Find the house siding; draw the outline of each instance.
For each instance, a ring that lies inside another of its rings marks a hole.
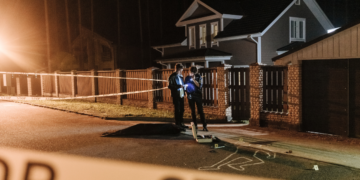
[[[306,19],[306,41],[310,41],[328,32],[324,29],[316,18],[304,2],[301,2],[301,5],[294,5],[276,22],[262,38],[262,64],[273,64],[272,59],[273,57],[277,56],[276,50],[280,48],[289,44],[290,40],[289,33],[290,33],[289,22],[290,17],[297,17]]]
[[[257,45],[253,42],[245,39],[243,40],[237,40],[229,41],[219,42],[219,47],[215,46],[211,47],[214,49],[230,53],[234,56],[231,59],[226,61],[226,64],[237,65],[248,65],[252,63],[255,63],[257,59]]]

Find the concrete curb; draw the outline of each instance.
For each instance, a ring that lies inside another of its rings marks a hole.
[[[283,148],[273,147],[271,142],[268,144],[260,144],[244,142],[245,141],[234,140],[234,138],[245,138],[249,136],[241,135],[235,135],[222,133],[218,133],[216,132],[204,132],[199,134],[209,135],[213,135],[217,137],[221,140],[228,143],[238,146],[252,148],[260,150],[269,151],[280,154],[292,156],[312,160],[314,160],[335,165],[338,165],[353,168],[360,169],[360,158],[349,155],[343,155],[339,153],[321,150],[304,147],[302,148],[306,151],[314,151],[314,153],[308,153],[299,151],[292,149],[287,149]],[[187,131],[183,134],[192,135],[192,132]],[[290,150],[292,150],[292,153],[285,153]]]

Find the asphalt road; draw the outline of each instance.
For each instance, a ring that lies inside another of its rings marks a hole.
[[[170,136],[150,136],[116,137],[101,137],[102,133],[119,130],[134,125],[139,122],[130,122],[108,121],[97,118],[69,113],[27,105],[8,102],[4,101],[0,101],[0,146],[3,146],[51,152],[56,152],[90,157],[94,157],[145,163],[192,169],[196,169],[204,171],[248,175],[258,177],[263,177],[281,179],[337,179],[342,179],[346,180],[355,179],[360,179],[360,170],[306,159],[298,158],[286,155],[276,154],[269,151],[259,151],[255,149],[234,146],[223,142],[218,145],[223,146],[224,144],[225,148],[213,150],[210,148],[211,144],[199,144],[195,142],[191,136],[184,135]],[[320,170],[316,171],[312,169],[314,165],[318,165]]]

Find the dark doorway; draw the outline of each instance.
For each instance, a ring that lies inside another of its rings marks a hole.
[[[349,118],[348,107],[349,103],[348,78],[349,73],[348,68],[349,60],[312,60],[310,61],[303,61],[303,116],[303,127],[305,131],[311,131],[345,136],[349,136]]]

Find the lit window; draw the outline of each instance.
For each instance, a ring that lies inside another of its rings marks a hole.
[[[6,78],[6,74],[3,74],[3,85],[6,86],[7,86]]]
[[[200,47],[205,46],[205,47],[207,46],[206,35],[207,35],[206,30],[206,24],[198,26],[200,27],[200,32],[199,30],[200,36]]]
[[[305,41],[305,40],[306,31],[305,33],[306,28],[306,20],[303,18],[298,18],[290,17],[290,42],[293,41]]]
[[[218,43],[219,42],[215,41],[215,38],[218,34],[219,29],[218,26],[218,22],[213,22],[215,23],[211,23],[211,42],[212,46],[214,45],[218,45]]]
[[[189,48],[196,48],[196,39],[195,30],[195,26],[191,26],[193,27],[189,27]]]

